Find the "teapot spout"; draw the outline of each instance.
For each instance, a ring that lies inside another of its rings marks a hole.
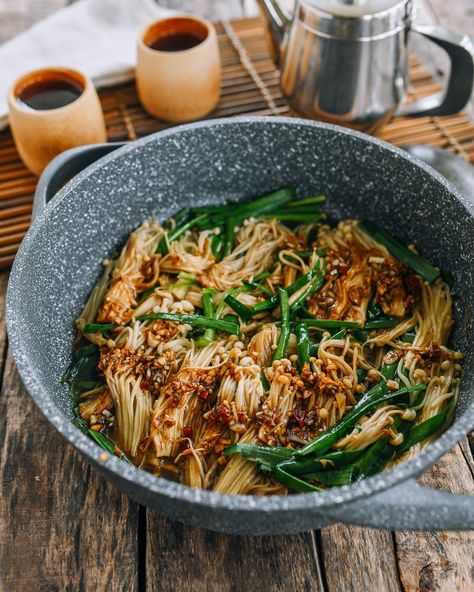
[[[277,0],[257,0],[259,7],[261,16],[265,24],[267,39],[269,43],[273,61],[277,66],[280,65],[282,44],[286,29],[289,19],[285,12]]]

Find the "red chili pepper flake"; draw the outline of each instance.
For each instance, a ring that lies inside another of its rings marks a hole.
[[[341,261],[340,261],[336,267],[335,267],[340,275],[346,275],[348,272],[349,268],[347,264],[345,262]]]
[[[203,391],[199,393],[198,398],[201,400],[206,401],[208,400],[210,396],[210,392],[208,391]]]
[[[231,418],[231,410],[226,407],[220,407],[212,414],[211,419],[213,423],[220,425],[229,425]]]
[[[147,390],[149,389],[149,383],[145,381],[142,381],[141,384],[142,389]]]
[[[300,410],[294,410],[293,412],[293,416],[296,421],[299,425],[301,427],[305,426],[306,420],[306,414],[304,411]]]
[[[185,426],[183,429],[183,435],[187,438],[192,438],[193,434],[193,431],[191,426]]]

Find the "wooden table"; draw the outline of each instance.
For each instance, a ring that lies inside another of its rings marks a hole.
[[[139,506],[105,482],[49,425],[36,408],[22,386],[8,347],[4,318],[5,298],[8,274],[2,273],[0,282],[0,592],[128,591],[286,591],[373,592],[474,590],[474,533],[416,533],[380,531],[342,525],[337,525],[299,535],[272,537],[240,537],[217,534],[181,525]],[[421,478],[422,484],[460,493],[474,493],[474,462],[467,437]],[[472,32],[473,9],[471,0],[457,0],[450,3],[451,12],[447,12],[442,0],[428,0],[423,7],[443,23]],[[16,6],[24,7],[29,3],[0,0],[0,13],[12,15],[18,29],[28,19],[14,12]],[[40,0],[45,9],[65,3],[60,0]],[[239,3],[239,9],[253,9],[251,0]],[[0,38],[5,36],[5,24],[0,24]]]

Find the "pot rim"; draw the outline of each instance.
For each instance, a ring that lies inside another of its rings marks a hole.
[[[33,248],[36,234],[48,221],[50,215],[82,182],[98,169],[127,152],[138,150],[145,145],[189,130],[228,125],[290,125],[308,127],[325,130],[341,136],[349,136],[379,147],[423,170],[465,207],[470,216],[474,219],[474,206],[442,176],[428,165],[397,147],[362,133],[330,124],[290,117],[274,116],[245,116],[201,121],[170,128],[135,141],[105,156],[85,169],[64,186],[39,215],[23,240],[14,262],[8,285],[6,308],[7,329],[14,360],[25,387],[45,417],[65,439],[94,464],[110,474],[116,475],[127,483],[131,490],[141,487],[170,499],[207,508],[232,510],[249,513],[257,512],[298,511],[330,507],[380,492],[419,474],[433,464],[466,434],[474,428],[474,405],[470,406],[438,439],[413,458],[388,471],[368,478],[358,483],[346,485],[320,492],[280,496],[229,495],[194,488],[154,476],[122,461],[118,457],[110,456],[104,461],[104,451],[73,425],[70,420],[58,408],[46,390],[41,385],[19,330],[15,326],[15,306],[16,294],[20,287],[23,267],[27,266],[29,250]]]

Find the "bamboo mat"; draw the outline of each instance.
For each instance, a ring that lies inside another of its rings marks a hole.
[[[216,23],[221,54],[223,78],[220,104],[210,117],[214,118],[248,114],[271,115],[295,115],[288,107],[279,87],[279,74],[271,60],[266,46],[262,24],[257,18]],[[11,265],[19,245],[30,224],[33,197],[37,178],[26,170],[16,151],[10,132],[6,130],[0,134],[0,268],[6,268]],[[378,135],[384,140],[399,145],[414,143],[423,143],[447,149],[458,154],[470,162],[474,162],[474,125],[463,113],[451,116],[408,119],[396,119],[384,127]],[[150,117],[140,105],[133,82],[104,90],[99,93],[105,117],[109,141],[134,140],[142,136],[164,129],[170,125]],[[410,66],[410,97],[418,98],[440,90],[439,85],[413,55]]]

